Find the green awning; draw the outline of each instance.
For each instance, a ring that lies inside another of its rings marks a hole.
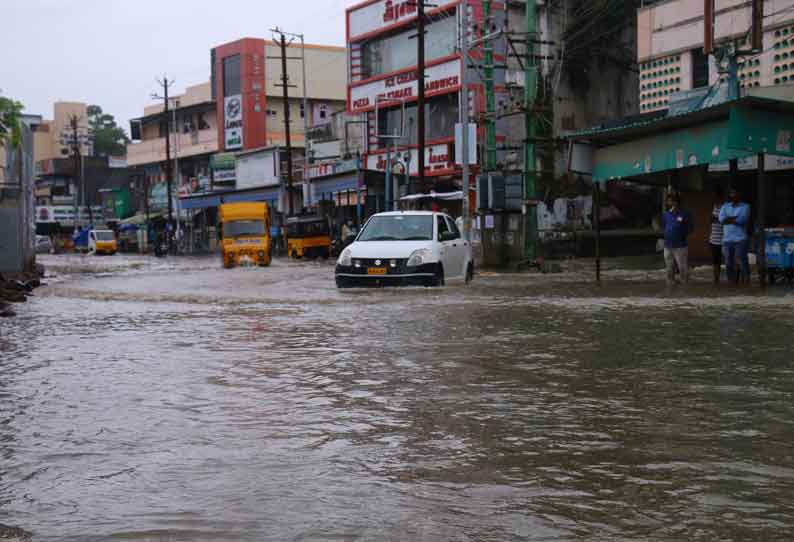
[[[791,138],[794,127],[794,102],[751,96],[741,99],[686,113],[648,120],[644,120],[616,127],[585,131],[569,136],[570,140],[588,145],[592,151],[591,168],[593,181],[600,182],[617,179],[638,179],[663,172],[717,163],[762,153],[794,157],[794,143]]]

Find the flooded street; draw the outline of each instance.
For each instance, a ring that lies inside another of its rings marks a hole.
[[[535,541],[790,540],[794,527],[794,358],[792,348],[794,292],[785,288],[715,291],[704,276],[686,291],[666,292],[661,271],[607,272],[604,286],[593,285],[589,272],[543,276],[484,274],[468,288],[336,291],[331,264],[275,260],[272,268],[221,270],[219,259],[52,256],[41,258],[54,277],[12,318],[0,322],[0,522],[33,532],[34,540],[103,541],[312,541],[316,540]]]

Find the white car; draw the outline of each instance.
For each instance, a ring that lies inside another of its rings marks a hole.
[[[470,243],[464,239],[453,219],[442,213],[415,211],[381,213],[374,215],[368,220],[352,244],[343,250],[337,262],[335,272],[336,283],[339,288],[365,286],[408,285],[440,286],[451,280],[469,281],[473,278],[474,268]]]

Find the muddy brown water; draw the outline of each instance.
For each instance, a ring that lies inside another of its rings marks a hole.
[[[94,541],[351,540],[549,541],[790,540],[794,531],[794,293],[784,287],[761,291],[710,288],[706,272],[687,290],[666,291],[660,271],[608,272],[605,284],[597,288],[586,274],[480,276],[471,287],[338,292],[333,286],[330,265],[276,261],[271,269],[222,270],[217,259],[86,258],[44,257],[54,277],[14,318],[0,323],[0,523],[22,527],[38,540]]]

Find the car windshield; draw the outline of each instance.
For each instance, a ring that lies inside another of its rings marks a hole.
[[[247,236],[265,236],[265,225],[263,221],[246,221],[242,220],[238,221],[227,222],[223,224],[224,236],[228,238]]]
[[[375,216],[371,218],[356,241],[429,241],[433,239],[433,215],[393,215],[391,216]]]
[[[95,235],[97,240],[100,241],[111,241],[115,239],[113,232],[109,231],[95,231]]]

